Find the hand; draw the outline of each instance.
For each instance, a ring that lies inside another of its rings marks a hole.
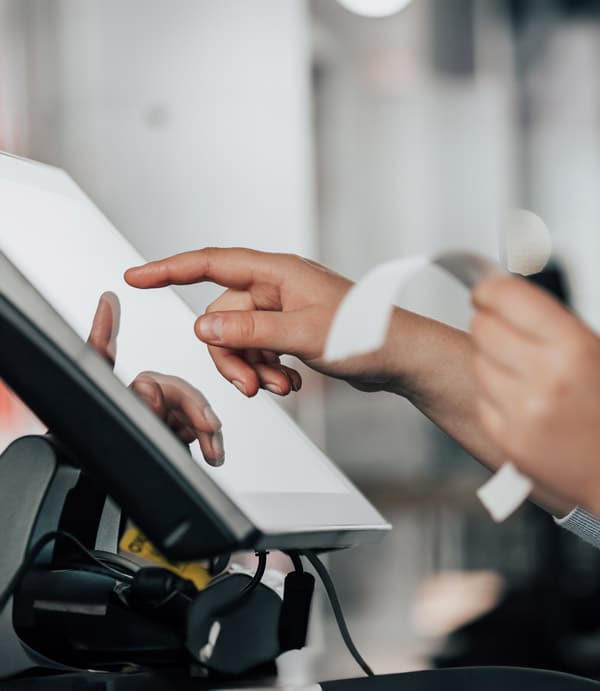
[[[282,365],[278,356],[292,354],[317,371],[346,380],[362,390],[381,389],[387,376],[384,365],[386,358],[386,351],[333,364],[323,361],[322,354],[327,333],[337,307],[352,284],[348,279],[314,262],[292,255],[267,253],[238,248],[208,248],[181,254],[128,270],[124,278],[130,285],[140,288],[153,288],[210,281],[228,288],[195,323],[195,332],[199,339],[208,344],[210,354],[221,374],[247,396],[254,396],[260,387],[282,396],[300,390],[301,376],[296,370]]]
[[[184,444],[189,444],[198,439],[205,459],[210,465],[217,466],[222,464],[224,460],[223,440],[220,422],[205,398],[199,391],[180,378],[153,372],[141,372],[129,386],[178,437]],[[106,292],[100,298],[88,339],[88,343],[113,367],[116,355],[116,347],[120,318],[120,305],[116,294]]]
[[[473,292],[473,302],[477,310],[471,329],[475,348],[474,361],[475,378],[479,386],[478,412],[480,423],[493,442],[524,472],[552,492],[571,500],[600,515],[600,338],[582,322],[544,291],[521,279],[503,276],[490,278],[477,285]]]

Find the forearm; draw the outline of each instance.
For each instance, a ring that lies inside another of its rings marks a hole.
[[[476,396],[476,384],[472,368],[472,344],[470,334],[435,321],[397,308],[394,314],[384,355],[386,369],[391,374],[385,389],[406,398],[439,427],[452,437],[467,451],[492,471],[497,470],[507,459],[486,436],[478,423],[475,406]],[[536,485],[533,497],[535,502],[558,517],[563,516],[573,508],[573,504]]]

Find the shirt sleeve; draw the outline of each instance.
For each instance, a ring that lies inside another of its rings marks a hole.
[[[569,514],[561,518],[554,518],[555,522],[563,528],[573,533],[596,548],[600,550],[600,518],[579,507],[575,507]]]

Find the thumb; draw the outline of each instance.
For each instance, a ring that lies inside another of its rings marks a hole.
[[[120,321],[120,303],[117,295],[109,291],[101,295],[93,320],[92,326],[88,338],[88,342],[113,367],[116,359],[116,347]]]
[[[255,348],[294,355],[306,359],[318,356],[322,350],[326,327],[316,314],[309,314],[310,310],[302,310],[285,312],[267,311],[234,311],[212,312],[199,317],[195,324],[195,332],[198,338],[208,344],[237,350]]]

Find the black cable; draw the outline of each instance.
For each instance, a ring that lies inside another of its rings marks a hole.
[[[324,564],[314,552],[309,551],[302,553],[309,561],[319,576],[325,588],[342,638],[348,650],[354,659],[367,676],[375,676],[373,671],[360,654],[351,638],[337,594],[332,580]]]
[[[304,569],[300,555],[296,552],[286,552],[287,556],[291,559],[293,565],[296,572],[301,574],[304,573]]]
[[[256,552],[258,560],[257,568],[252,578],[236,596],[230,601],[223,604],[215,613],[220,616],[224,616],[235,610],[243,604],[252,592],[260,583],[264,575],[266,568],[268,551]]]
[[[256,556],[258,557],[258,561],[257,568],[254,575],[252,579],[242,590],[240,594],[244,596],[254,589],[259,584],[263,577],[266,569],[268,552],[256,552]]]
[[[174,590],[167,594],[164,598],[158,602],[150,605],[150,609],[158,609],[164,606],[170,602],[178,596],[180,596],[187,601],[188,605],[192,602],[192,598],[186,594],[179,590]]]
[[[104,557],[102,552],[97,554],[83,545],[75,536],[65,531],[57,531],[59,536],[66,538],[72,542],[87,558],[99,567],[104,574],[108,573],[124,581],[133,581],[134,575],[124,570],[113,564],[111,560]]]
[[[0,613],[4,610],[10,598],[14,593],[25,575],[31,567],[45,546],[60,537],[68,540],[81,552],[87,556],[90,560],[101,568],[105,572],[111,572],[123,580],[127,580],[129,577],[119,572],[103,562],[99,559],[73,535],[65,531],[57,530],[45,534],[34,543],[25,556],[21,564],[0,595]]]

